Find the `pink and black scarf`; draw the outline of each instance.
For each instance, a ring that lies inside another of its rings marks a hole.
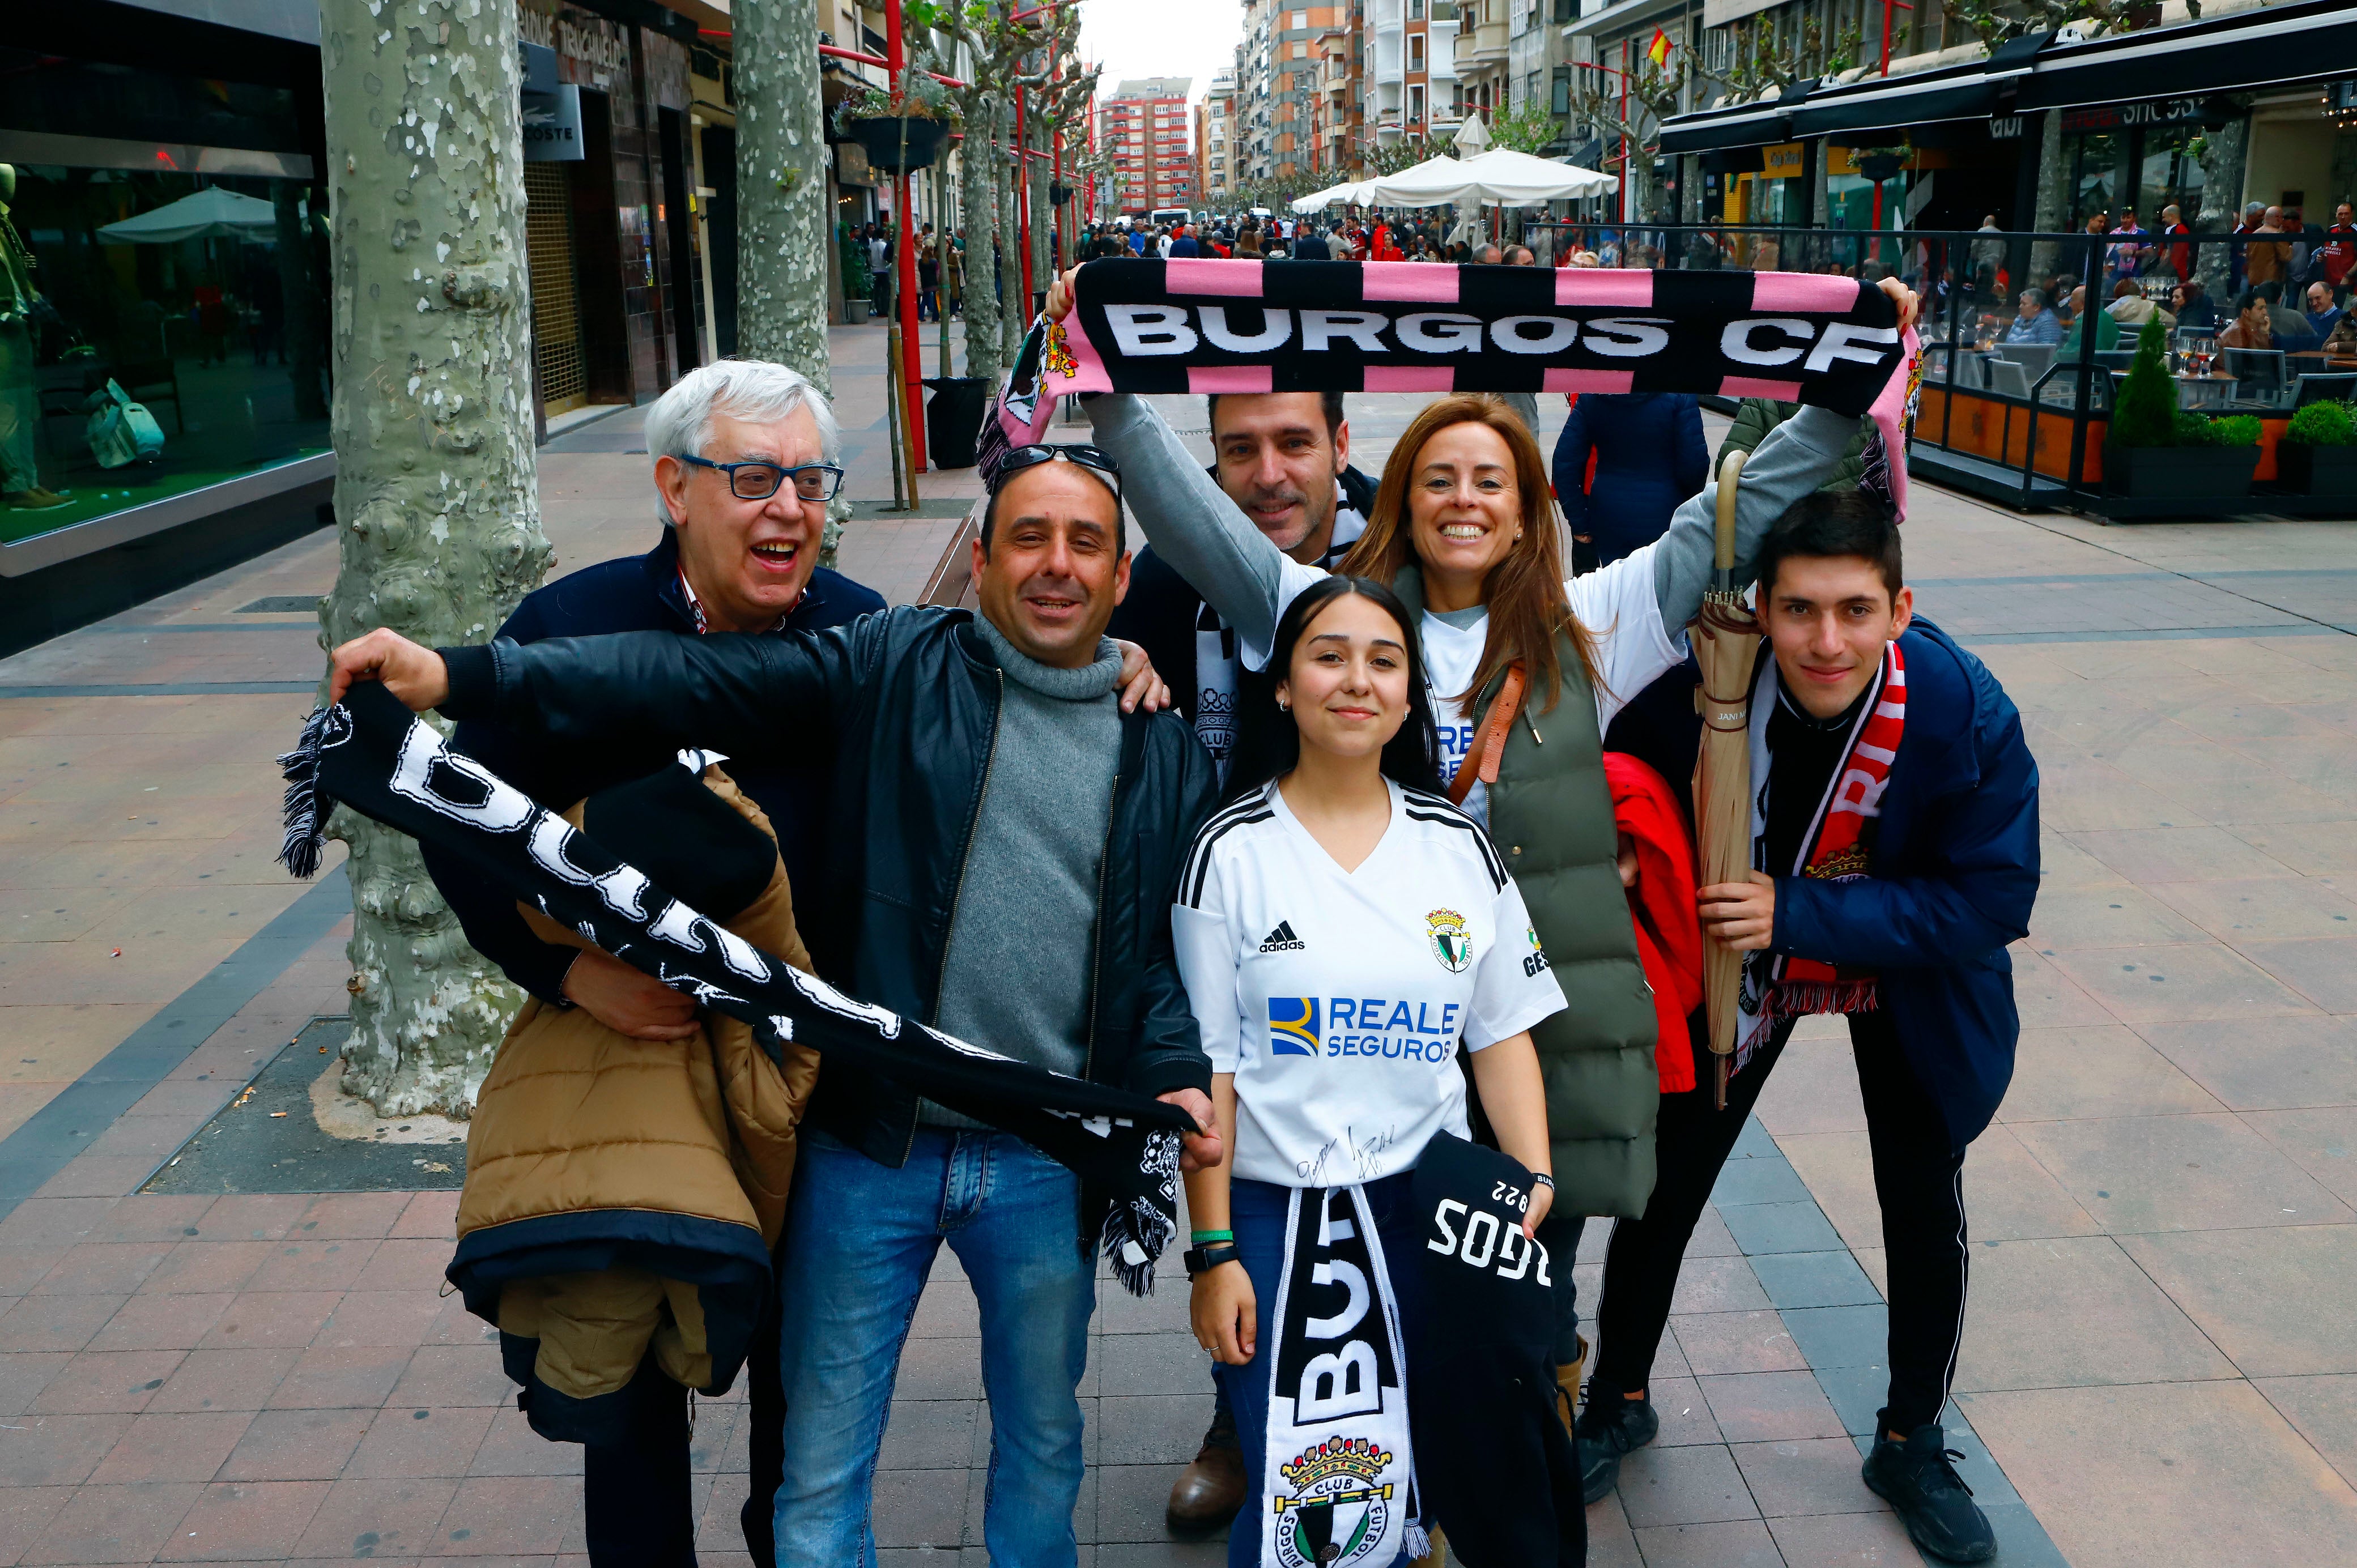
[[[1078,270],[1074,307],[1066,322],[1036,321],[983,434],[985,475],[996,446],[1042,441],[1057,396],[1089,392],[1238,393],[1281,392],[1685,392],[1802,403],[1873,420],[1884,452],[1900,452],[1917,338],[1898,328],[1895,305],[1876,286],[1840,275],[1772,272],[1607,270],[1391,263],[1307,263],[1177,258],[1092,261]],[[1904,513],[1905,465],[1883,463],[1889,501]]]
[[[1866,826],[1876,816],[1906,726],[1906,685],[1903,656],[1895,638],[1889,644],[1823,796],[1815,806],[1792,866],[1762,866],[1769,875],[1803,876],[1838,883],[1861,879],[1869,872]],[[1870,971],[1762,950],[1745,954],[1734,1070],[1741,1070],[1781,1019],[1813,1014],[1869,1012],[1878,1006],[1876,974]],[[1751,827],[1756,861],[1765,840],[1770,760],[1766,732],[1780,700],[1777,660],[1763,650],[1751,704],[1749,736],[1754,791]]]

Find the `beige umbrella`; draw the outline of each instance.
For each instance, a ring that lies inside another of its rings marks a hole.
[[[1717,499],[1717,568],[1695,624],[1695,650],[1703,678],[1696,700],[1705,724],[1693,781],[1701,886],[1747,881],[1751,858],[1751,789],[1749,746],[1749,702],[1754,669],[1760,651],[1760,628],[1736,575],[1736,508],[1744,452],[1729,452],[1720,468]],[[1706,934],[1704,987],[1710,1049],[1716,1059],[1716,1105],[1723,1110],[1738,1023],[1743,955]]]

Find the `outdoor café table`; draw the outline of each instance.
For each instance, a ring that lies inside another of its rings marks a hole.
[[[2199,376],[2179,372],[2173,378],[2179,385],[2180,406],[2190,407],[2201,404],[2223,402],[2232,398],[2238,384],[2238,377],[2218,373]]]

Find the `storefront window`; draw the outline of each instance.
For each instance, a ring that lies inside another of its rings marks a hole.
[[[0,48],[0,72],[10,79],[0,110],[0,542],[13,542],[328,451],[328,227],[289,89],[190,78]]]
[[[2127,134],[2101,132],[2078,138],[2072,228],[2083,228],[2090,218],[2104,218],[2106,230],[2118,220],[2126,195],[2129,151]]]
[[[2167,205],[2177,205],[2189,227],[2194,226],[2201,206],[2202,175],[2198,158],[2190,148],[2201,133],[2200,125],[2182,125],[2145,130],[2136,199],[2140,220],[2148,230],[2160,228],[2159,213]]]
[[[0,540],[13,542],[328,450],[324,290],[328,251],[323,213],[314,221],[305,181],[33,165],[17,166],[10,218],[30,260],[31,320],[0,353],[0,396],[32,416],[19,421],[5,457],[16,502],[0,513]],[[117,405],[126,401],[145,409],[153,427]],[[25,503],[25,495],[62,498],[62,505]],[[20,482],[27,468],[38,477],[29,490]]]

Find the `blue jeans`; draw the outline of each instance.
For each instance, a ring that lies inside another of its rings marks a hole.
[[[785,1461],[774,1514],[779,1568],[871,1568],[877,1560],[871,1517],[875,1471],[903,1345],[935,1254],[945,1239],[964,1268],[980,1305],[982,1370],[994,1431],[984,1530],[991,1561],[1004,1568],[1071,1568],[1078,1555],[1071,1517],[1083,1475],[1082,1415],[1074,1392],[1084,1370],[1095,1286],[1093,1265],[1077,1248],[1078,1178],[1008,1134],[919,1128],[904,1166],[888,1169],[813,1128],[803,1133],[780,1273]]]
[[[1215,1366],[1215,1373],[1233,1412],[1246,1477],[1245,1504],[1229,1530],[1229,1568],[1260,1568],[1261,1525],[1269,1399],[1269,1373],[1265,1356],[1275,1347],[1277,1326],[1273,1318],[1283,1257],[1290,1188],[1239,1177],[1231,1182],[1231,1221],[1240,1259],[1254,1289],[1258,1354],[1245,1367]],[[1413,1199],[1412,1173],[1403,1173],[1368,1184],[1365,1189],[1401,1319],[1403,1361],[1406,1363],[1424,1312],[1423,1238]],[[1407,1363],[1413,1439],[1414,1366]],[[1394,1563],[1408,1562],[1404,1551]]]

